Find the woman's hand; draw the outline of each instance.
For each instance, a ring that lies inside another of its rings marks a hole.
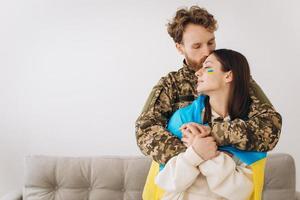
[[[210,136],[210,127],[199,124],[192,122],[185,124],[180,127],[181,133],[182,131],[182,142],[188,147],[192,144],[195,137],[197,135],[202,138],[207,137],[209,134]]]
[[[220,152],[219,152],[215,141],[213,137],[210,136],[206,137],[203,138],[198,135],[194,138],[192,145],[193,150],[203,159],[205,160],[209,160],[213,158],[218,156]]]
[[[219,151],[217,151],[217,146],[215,141],[213,137],[210,136],[210,127],[191,122],[191,123],[184,124],[180,129],[181,129],[183,135],[182,137],[182,141],[187,147],[192,146],[195,152],[205,160],[208,160],[213,158],[219,155]]]

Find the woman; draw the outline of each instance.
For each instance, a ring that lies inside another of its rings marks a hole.
[[[233,200],[260,199],[260,193],[262,189],[262,173],[259,181],[253,176],[253,168],[249,166],[256,161],[264,160],[266,154],[257,152],[247,152],[241,151],[229,146],[219,147],[220,152],[216,157],[206,160],[201,157],[201,145],[192,138],[186,151],[170,159],[165,166],[161,166],[161,170],[158,174],[155,180],[156,184],[165,191],[162,199],[184,199],[191,200],[195,199],[208,200],[228,199]],[[185,123],[194,122],[202,124],[209,124],[213,118],[220,118],[223,120],[233,120],[237,118],[245,119],[249,111],[249,106],[251,102],[249,93],[250,71],[248,63],[245,57],[241,54],[232,50],[220,49],[213,52],[205,61],[202,68],[196,72],[198,79],[197,90],[201,95],[190,105],[176,111],[171,118],[168,124],[168,130],[176,136],[182,139],[182,133],[180,128],[185,127]],[[263,161],[262,167],[265,165]]]

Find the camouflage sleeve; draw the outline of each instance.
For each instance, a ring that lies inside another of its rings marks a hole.
[[[264,151],[269,151],[273,149],[276,145],[279,139],[282,123],[282,119],[280,114],[276,112],[274,108],[264,93],[253,79],[251,81],[250,94],[252,101],[250,107],[250,111],[248,116],[248,120],[244,121],[240,119],[236,119],[230,122],[212,122],[212,134],[216,140],[219,145],[226,145],[231,144],[237,148],[243,150]]]
[[[166,129],[167,120],[169,119],[172,113],[172,107],[171,102],[172,94],[169,90],[163,78],[153,89],[147,101],[141,114],[136,122],[136,134],[137,144],[144,155],[150,156],[154,160],[159,163],[165,164],[169,159],[173,157],[186,150],[186,148],[182,142],[176,137],[172,135]]]

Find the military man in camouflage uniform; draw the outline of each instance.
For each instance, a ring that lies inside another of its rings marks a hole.
[[[197,6],[193,6],[189,9],[181,9],[177,11],[175,17],[168,24],[168,32],[174,41],[178,50],[185,58],[183,62],[183,67],[176,72],[171,72],[161,79],[153,89],[147,101],[141,114],[136,122],[136,133],[137,143],[143,154],[150,156],[157,162],[164,164],[171,158],[186,150],[187,147],[176,137],[172,135],[166,130],[166,126],[171,115],[178,109],[188,105],[197,97],[196,87],[197,79],[195,72],[201,68],[205,58],[216,48],[214,33],[217,27],[217,23],[213,16],[204,9]],[[211,122],[211,135],[215,140],[218,145],[226,145],[230,144],[239,149],[252,151],[271,151],[276,145],[280,136],[282,121],[280,114],[276,111],[257,83],[252,78],[250,88],[250,93],[252,101],[247,120],[238,119],[228,122],[218,119]]]

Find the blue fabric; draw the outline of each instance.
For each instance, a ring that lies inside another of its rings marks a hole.
[[[205,107],[205,100],[206,96],[202,95],[201,95],[189,105],[183,108],[179,109],[173,114],[168,123],[167,130],[180,139],[182,138],[182,133],[179,128],[185,123],[194,122],[201,124],[203,124],[203,120],[201,116],[202,111]],[[232,154],[248,165],[250,165],[255,162],[261,159],[266,157],[267,153],[265,152],[247,151],[243,151],[238,149],[231,146],[222,146],[218,147],[219,150],[226,151]],[[160,164],[160,170],[163,169],[164,165]]]
[[[180,139],[182,138],[182,133],[179,128],[184,124],[190,122],[202,123],[201,115],[202,111],[205,107],[204,105],[205,96],[201,95],[189,105],[187,106],[177,110],[171,117],[168,123],[167,130],[169,131]]]

